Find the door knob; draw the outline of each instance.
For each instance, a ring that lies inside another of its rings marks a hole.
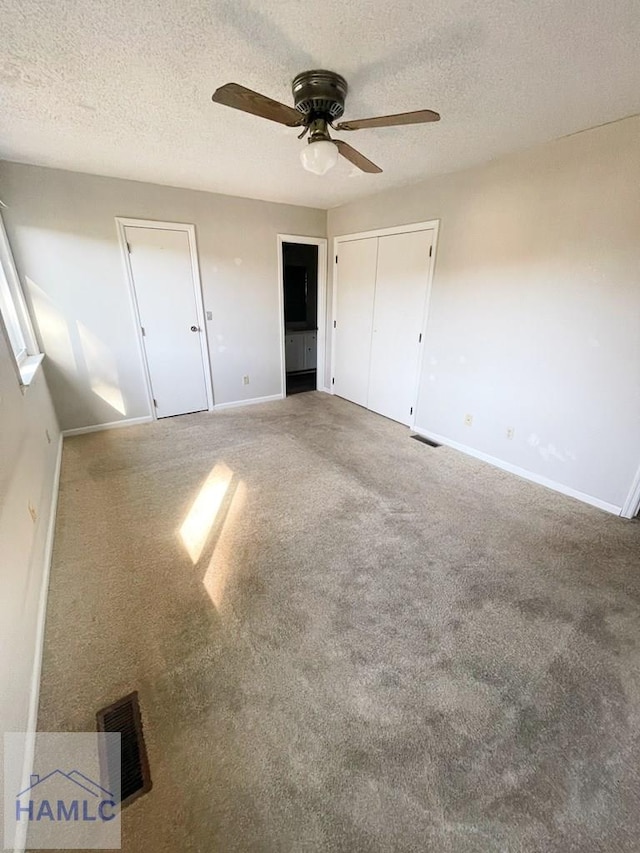
[[[193,324],[190,328],[190,329],[192,332],[196,332],[199,331],[198,327],[194,325]]]

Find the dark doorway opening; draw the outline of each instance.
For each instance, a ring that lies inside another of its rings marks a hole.
[[[284,242],[282,247],[284,303],[286,395],[317,389],[317,325],[318,279],[318,246],[314,245]]]

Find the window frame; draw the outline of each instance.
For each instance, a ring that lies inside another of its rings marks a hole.
[[[10,245],[0,210],[0,312],[8,340],[20,377],[21,384],[27,384],[33,374],[34,362],[40,363],[42,359],[36,339]]]
[[[0,311],[15,360],[20,367],[28,356],[28,352],[25,339],[18,318],[16,309],[4,269],[4,265],[0,263]]]

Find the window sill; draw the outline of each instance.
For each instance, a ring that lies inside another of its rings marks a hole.
[[[21,362],[19,366],[20,380],[22,387],[28,387],[32,383],[44,358],[44,354],[40,354],[33,356],[29,356]]]

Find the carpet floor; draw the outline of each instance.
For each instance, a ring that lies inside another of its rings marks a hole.
[[[301,851],[551,852],[640,851],[640,524],[619,519],[442,447],[434,449],[409,439],[408,429],[339,399],[314,391],[277,402],[76,437],[65,442],[45,641],[39,725],[42,731],[95,729],[95,711],[134,689],[139,691],[154,789],[123,812],[123,850],[127,853],[297,853]]]

